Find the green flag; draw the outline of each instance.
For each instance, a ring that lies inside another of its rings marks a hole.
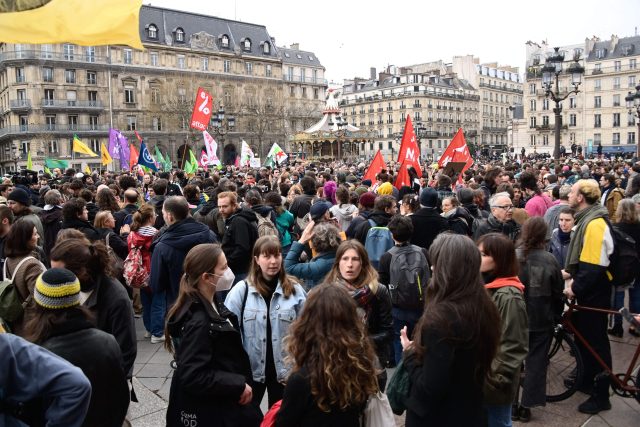
[[[29,151],[28,153],[26,167],[28,170],[32,170],[33,169],[33,165],[32,161],[31,152]]]
[[[166,171],[170,171],[172,168],[172,163],[168,152],[166,152],[164,157],[165,161],[165,169]]]
[[[44,166],[44,172],[50,175],[52,175],[52,173],[50,169],[48,167]]]
[[[198,165],[197,160],[192,150],[190,148],[189,151],[189,159],[185,162],[184,169],[186,173],[196,173],[197,171]]]
[[[164,169],[165,169],[165,161],[157,145],[155,148],[155,159],[158,164]]]
[[[50,169],[58,168],[63,169],[69,168],[68,167],[68,162],[64,160],[60,160],[47,158],[45,160],[45,166]]]

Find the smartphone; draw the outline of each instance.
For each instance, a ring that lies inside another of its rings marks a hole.
[[[624,318],[633,326],[637,329],[640,329],[640,323],[629,311],[626,307],[622,307],[619,311],[623,318]]]

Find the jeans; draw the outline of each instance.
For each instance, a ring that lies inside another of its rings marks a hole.
[[[484,405],[487,415],[487,427],[512,427],[512,421],[511,417],[512,413],[512,407],[511,403],[506,405]]]
[[[148,289],[140,289],[140,298],[142,306],[142,318],[144,327],[147,332],[151,333],[151,318],[152,296],[152,292]]]
[[[396,364],[398,364],[402,358],[402,348],[400,340],[400,332],[403,327],[407,325],[407,337],[411,339],[414,327],[415,327],[422,314],[422,310],[409,310],[393,307],[392,312],[394,336],[393,340],[394,356]]]
[[[633,286],[628,288],[629,296],[629,311],[633,313],[640,313],[640,280],[636,280]],[[621,309],[624,305],[625,289],[620,290],[616,290],[615,292],[613,304],[613,309],[617,310]],[[622,318],[619,314],[613,316],[613,325],[614,327],[618,326],[622,327]]]
[[[149,321],[150,331],[153,336],[160,337],[164,335],[164,326],[167,307],[167,299],[166,290],[161,292],[153,293],[151,295],[150,317]]]

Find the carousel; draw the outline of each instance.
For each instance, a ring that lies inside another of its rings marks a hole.
[[[322,118],[315,124],[307,129],[294,135],[291,148],[300,154],[303,158],[311,160],[330,161],[338,159],[353,161],[358,160],[360,151],[365,143],[374,141],[376,133],[362,130],[350,124],[341,114],[339,107],[340,92],[329,88]]]

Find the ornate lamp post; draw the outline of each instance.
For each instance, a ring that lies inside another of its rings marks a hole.
[[[418,146],[419,156],[422,157],[421,140],[422,139],[426,137],[426,133],[427,129],[423,124],[422,122],[418,121],[415,126],[416,136]]]
[[[220,136],[220,154],[219,158],[223,164],[224,160],[222,155],[224,152],[224,136],[228,133],[233,131],[235,127],[235,117],[231,115],[225,116],[225,112],[224,108],[221,103],[220,106],[216,114],[213,115],[211,121],[213,133]]]
[[[640,119],[640,89],[640,85],[637,85],[635,93],[629,92],[625,99],[627,107],[629,110],[629,114],[636,118]],[[636,158],[640,160],[640,121],[639,119],[637,123],[638,127],[638,132],[636,142],[637,147],[636,152]]]
[[[548,57],[545,65],[542,69],[543,77],[543,85],[545,89],[546,96],[556,103],[553,111],[555,114],[555,124],[554,159],[558,160],[560,155],[560,138],[562,115],[561,117],[562,107],[560,103],[570,95],[579,93],[578,87],[581,83],[581,79],[585,69],[579,63],[577,58],[567,69],[567,73],[571,74],[571,83],[575,88],[562,96],[559,86],[559,76],[563,71],[564,53],[559,52],[559,48],[555,47],[553,53]],[[555,76],[555,88],[552,90],[554,83]]]

